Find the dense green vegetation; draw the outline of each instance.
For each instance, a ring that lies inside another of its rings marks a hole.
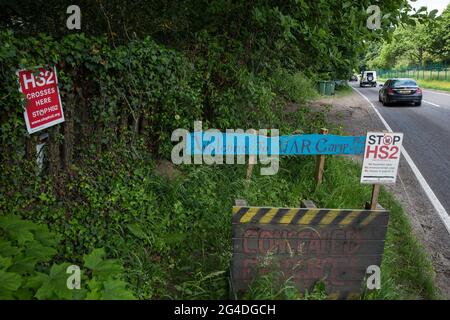
[[[241,165],[213,166],[174,166],[167,164],[172,146],[170,135],[175,128],[192,129],[193,120],[203,120],[203,128],[279,128],[282,135],[297,132],[314,133],[324,126],[323,110],[309,110],[306,101],[316,96],[315,80],[321,78],[346,79],[357,64],[368,40],[385,37],[400,19],[405,19],[408,6],[403,0],[377,2],[384,12],[382,30],[370,31],[365,26],[369,1],[336,0],[294,1],[143,1],[138,6],[131,1],[90,2],[83,8],[83,33],[65,29],[65,4],[59,1],[25,1],[19,5],[14,2],[2,4],[0,27],[0,211],[1,244],[0,277],[7,280],[7,298],[68,298],[67,293],[52,285],[69,261],[85,269],[82,295],[71,298],[200,298],[219,299],[229,297],[228,273],[231,252],[230,235],[231,207],[235,198],[244,198],[254,205],[297,206],[302,198],[314,200],[320,206],[362,208],[371,190],[358,184],[358,166],[339,158],[331,158],[327,163],[325,184],[316,189],[312,177],[314,162],[312,157],[287,157],[282,159],[280,172],[274,176],[255,176],[248,187],[244,180],[246,167]],[[383,276],[383,288],[375,298],[431,298],[435,297],[431,268],[413,237],[400,207],[384,192],[380,202],[392,211]],[[17,88],[16,69],[56,64],[66,120],[64,124],[48,129],[44,168],[37,168],[35,158],[38,135],[28,135],[23,121],[22,98]],[[267,288],[268,281],[262,281],[251,289],[247,298],[298,298],[298,294],[287,285],[280,289]],[[42,242],[36,232],[45,226],[61,241]],[[19,238],[7,219],[15,219],[26,239]],[[20,271],[15,266],[20,259],[30,260],[27,268]],[[324,298],[321,288],[302,298]],[[38,245],[46,249],[37,253],[29,249]],[[286,104],[295,107],[287,113]]]
[[[422,22],[417,21],[412,25],[402,25],[395,29],[391,37],[383,41],[373,42],[366,54],[366,61],[368,68],[373,69],[379,68],[384,69],[396,68],[396,69],[429,65],[450,65],[450,6],[448,6],[441,15],[433,19]]]

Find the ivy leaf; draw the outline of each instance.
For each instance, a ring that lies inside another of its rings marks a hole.
[[[38,299],[39,300],[49,300],[53,298],[54,297],[53,288],[53,287],[49,281],[47,281],[37,290],[34,297]]]
[[[15,259],[15,260],[9,269],[9,271],[12,271],[20,274],[31,273],[34,269],[37,262],[37,259],[33,257],[29,257],[25,256],[22,254],[19,258]]]
[[[138,224],[128,224],[127,227],[133,235],[140,239],[144,240],[147,239],[147,235]]]
[[[8,257],[4,257],[0,256],[0,269],[4,269],[4,270],[11,266],[12,264],[12,258]]]
[[[45,225],[38,225],[34,231],[34,235],[35,239],[42,243],[43,245],[48,246],[55,246],[59,244],[60,240],[60,236],[53,233],[49,231],[47,226]]]
[[[100,249],[95,249],[89,254],[85,255],[83,259],[84,261],[84,265],[88,268],[93,270],[94,269],[102,262],[106,254],[104,248],[98,248]]]
[[[86,296],[86,300],[100,300],[101,298],[101,293],[97,291],[93,291],[95,292],[88,292]]]
[[[7,216],[0,217],[0,228],[4,230],[9,234],[12,239],[17,240],[20,245],[22,245],[34,239],[33,234],[30,232],[35,229],[36,225],[30,221],[23,220],[16,216],[9,215]]]
[[[11,242],[10,241],[0,240],[0,251],[3,256],[14,256],[20,253],[20,249],[18,247],[12,246]]]
[[[42,261],[46,261],[50,259],[52,256],[56,255],[57,251],[53,248],[44,246],[39,243],[33,243],[30,248],[29,248],[25,251],[25,255],[29,257],[33,257],[37,259]]]
[[[46,274],[38,272],[35,272],[37,273],[33,276],[27,279],[25,286],[29,288],[36,289],[40,288],[43,284],[49,280],[49,276]]]
[[[73,299],[73,294],[72,290],[67,287],[67,282],[68,274],[66,273],[67,267],[71,264],[67,263],[60,264],[54,264],[50,271],[50,275],[40,288],[36,291],[35,297],[40,300],[47,299]]]
[[[119,280],[110,279],[104,282],[104,288],[101,293],[102,293],[102,299],[111,300],[134,300],[135,298],[131,292],[127,290],[126,286],[127,284],[125,281]]]
[[[93,269],[93,272],[94,276],[98,276],[99,278],[104,279],[111,277],[119,276],[123,271],[123,267],[118,261],[111,259],[104,261],[98,265]]]
[[[7,272],[0,270],[0,292],[7,291],[13,291],[17,290],[20,286],[22,282],[21,276],[15,273]]]
[[[28,288],[19,288],[19,289],[14,291],[14,295],[16,299],[21,300],[30,300],[33,298],[34,292]]]
[[[102,287],[101,282],[99,282],[96,278],[92,278],[94,279],[89,280],[88,284],[88,288],[93,292],[97,292],[101,290]]]

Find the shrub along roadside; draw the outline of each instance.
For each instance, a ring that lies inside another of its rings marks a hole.
[[[49,262],[59,264],[69,261],[81,261],[94,248],[104,247],[107,254],[123,261],[126,275],[137,298],[203,298],[216,299],[228,297],[228,271],[231,252],[230,236],[231,206],[235,198],[244,197],[253,205],[298,206],[300,198],[310,198],[322,206],[331,201],[334,207],[361,207],[368,198],[369,191],[358,185],[358,171],[348,176],[349,164],[333,158],[327,164],[328,175],[323,186],[315,191],[312,176],[314,164],[313,157],[283,157],[280,173],[270,177],[255,176],[249,189],[244,184],[245,166],[183,166],[176,180],[168,180],[154,174],[154,159],[157,154],[167,155],[171,147],[169,139],[171,130],[177,127],[189,128],[193,120],[205,119],[206,124],[220,128],[280,128],[283,135],[295,131],[315,132],[324,125],[322,112],[308,109],[301,105],[296,113],[283,113],[285,102],[302,102],[314,95],[312,83],[301,74],[281,71],[266,79],[241,68],[230,86],[217,88],[209,81],[210,73],[202,68],[202,61],[191,62],[178,53],[155,44],[151,39],[131,42],[113,49],[102,38],[88,38],[83,35],[69,36],[58,42],[41,34],[39,39],[18,39],[11,32],[1,33],[2,45],[0,52],[1,76],[6,85],[2,88],[1,143],[0,211],[45,224],[63,239],[56,249],[60,253]],[[69,111],[64,126],[50,129],[48,166],[54,169],[39,175],[35,171],[33,148],[36,141],[26,135],[14,71],[20,66],[61,63],[60,78],[64,107]],[[407,254],[420,250],[411,242],[411,252],[396,252],[410,268],[410,273],[396,277],[385,273],[393,291],[387,291],[386,296],[404,297],[413,296],[429,298],[434,288],[423,292],[418,289],[429,280],[427,269],[407,259]],[[82,96],[81,118],[69,115],[75,110],[74,99]],[[141,80],[148,96],[143,99],[140,91]],[[421,275],[422,283],[410,276]],[[257,290],[257,297],[261,297],[265,291]],[[45,42],[47,46],[37,46],[38,41]],[[148,143],[157,141],[158,149]]]
[[[71,187],[78,196],[75,200],[59,203],[48,196],[42,196],[33,203],[32,209],[11,209],[38,220],[48,221],[50,228],[63,235],[64,239],[57,262],[67,261],[76,257],[81,260],[84,253],[96,246],[104,246],[109,255],[122,260],[125,266],[125,273],[137,298],[144,299],[172,298],[199,299],[226,299],[229,295],[229,264],[231,256],[231,208],[235,198],[246,198],[250,205],[273,206],[298,206],[300,199],[312,199],[319,207],[362,208],[370,196],[370,186],[359,184],[360,169],[358,165],[342,157],[329,156],[326,162],[324,183],[315,189],[313,176],[315,164],[314,157],[281,157],[280,171],[275,176],[259,176],[259,165],[254,168],[255,174],[248,189],[245,184],[246,165],[199,166],[189,165],[176,167],[178,174],[170,179],[155,173],[152,160],[132,159],[116,163],[112,158],[96,165],[102,168],[101,175],[95,175],[97,168],[93,162],[89,170],[80,171],[81,179],[73,181]],[[431,299],[437,297],[433,281],[433,273],[431,265],[419,244],[414,240],[406,217],[398,203],[387,193],[383,191],[379,201],[391,214],[382,268],[382,290],[365,295],[365,299]],[[253,287],[246,297],[250,299],[300,298],[297,292],[287,283],[285,287],[277,288],[268,287],[263,278],[259,286]],[[302,298],[324,298],[323,292],[319,289]],[[68,213],[72,216],[70,220],[64,219]],[[128,158],[125,154],[120,159]]]

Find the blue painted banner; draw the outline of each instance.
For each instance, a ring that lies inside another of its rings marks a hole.
[[[190,134],[186,142],[187,155],[209,154],[207,155],[231,154],[235,155],[252,154],[265,154],[270,155],[274,154],[285,155],[333,155],[341,154],[345,155],[363,154],[366,136],[342,136],[334,135],[306,134],[289,136],[269,137],[244,133],[226,133],[196,132]]]
[[[310,134],[308,135],[280,136],[280,155],[330,155],[345,154],[349,155],[356,154],[363,154],[366,136],[344,136],[332,135]]]

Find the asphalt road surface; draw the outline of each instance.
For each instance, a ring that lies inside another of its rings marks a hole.
[[[450,214],[450,93],[443,93],[435,91],[423,89],[423,95],[422,106],[418,107],[406,104],[397,104],[384,107],[378,100],[378,94],[379,88],[367,87],[359,88],[359,82],[351,83],[358,91],[369,99],[387,122],[394,132],[400,132],[404,133],[404,138],[403,145],[446,211]]]

